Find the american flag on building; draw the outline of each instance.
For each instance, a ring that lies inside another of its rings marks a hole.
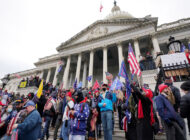
[[[141,71],[139,65],[139,63],[138,63],[133,51],[131,44],[129,44],[128,56],[128,60],[130,68],[130,70],[132,74],[136,74],[137,76],[141,76]]]

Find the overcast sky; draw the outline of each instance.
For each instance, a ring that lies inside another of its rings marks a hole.
[[[97,20],[105,18],[111,11],[111,9],[113,6],[113,0],[102,0],[103,9],[101,13],[99,11],[101,0],[32,0],[0,0],[0,70],[0,78],[6,74],[25,70],[30,69],[36,67],[32,64],[40,58],[57,53],[56,52],[56,47],[79,32],[83,29]],[[170,22],[184,18],[190,17],[190,0],[117,0],[117,3],[120,7],[122,11],[126,11],[130,13],[135,17],[143,17],[150,14],[154,17],[158,17],[159,19],[158,25]]]

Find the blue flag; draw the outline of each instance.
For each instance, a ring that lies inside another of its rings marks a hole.
[[[77,86],[77,89],[82,88],[82,83],[81,80]]]
[[[121,89],[123,86],[122,82],[117,78],[119,77],[116,77],[112,84],[110,88],[110,91],[117,90],[121,90]]]
[[[77,89],[77,79],[76,79],[73,85],[73,88],[76,89]]]
[[[186,48],[184,44],[182,44],[181,48],[181,52],[184,52]]]
[[[90,82],[92,79],[92,75],[87,77],[88,82]]]
[[[58,70],[58,74],[62,69],[63,65],[60,65]]]
[[[128,101],[131,94],[131,90],[130,83],[127,72],[124,61],[122,61],[121,67],[118,75],[124,78],[125,78],[125,83],[126,81],[125,85],[126,83],[126,104],[128,104]]]

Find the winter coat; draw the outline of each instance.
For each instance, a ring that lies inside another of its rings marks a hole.
[[[74,119],[71,120],[71,130],[70,128],[71,135],[81,135],[85,136],[86,135],[87,121],[87,120],[89,116],[89,107],[87,103],[78,103],[80,104],[75,104],[74,109],[76,112],[74,114]]]
[[[135,101],[137,103],[138,103],[140,99],[141,100],[143,112],[144,118],[138,119],[137,122],[136,126],[137,134],[137,140],[153,140],[153,131],[152,127],[150,123],[151,118],[150,114],[151,110],[151,103],[150,99],[144,96],[140,93],[140,91],[135,88],[133,89],[135,89],[133,94],[132,94]],[[139,109],[139,106],[138,107]]]
[[[41,128],[42,120],[40,116],[40,115],[37,110],[32,110],[34,111],[30,112],[23,122],[24,123],[19,124],[17,128],[18,128],[19,132],[19,140],[38,140],[36,139],[40,138],[40,134]]]
[[[99,96],[99,101],[98,105],[100,108],[101,113],[103,111],[113,111],[113,102],[116,102],[116,97],[115,93],[112,93],[108,91],[106,91],[105,95],[106,94],[104,99],[102,95]],[[104,108],[103,105],[105,102],[106,104],[106,105]]]
[[[183,126],[183,122],[181,118],[175,111],[173,107],[169,101],[164,95],[160,94],[155,100],[156,102],[157,110],[161,118],[166,122],[170,122],[172,120],[176,121],[182,128]]]
[[[185,118],[189,118],[190,120],[190,91],[189,93],[185,95],[181,98],[180,109],[180,113],[181,117]]]

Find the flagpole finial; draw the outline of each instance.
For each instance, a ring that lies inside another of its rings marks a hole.
[[[117,4],[116,0],[114,0],[114,6],[118,5]]]

